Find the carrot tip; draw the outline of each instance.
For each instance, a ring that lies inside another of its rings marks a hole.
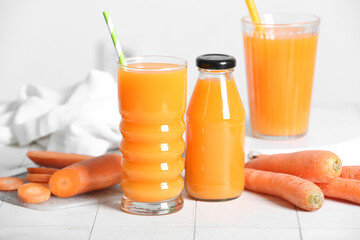
[[[322,205],[324,201],[324,196],[322,192],[315,192],[313,193],[309,196],[308,201],[314,209],[315,210],[319,209]]]
[[[333,167],[336,172],[340,170],[341,170],[342,166],[341,160],[340,162],[338,159],[336,159],[333,164]]]

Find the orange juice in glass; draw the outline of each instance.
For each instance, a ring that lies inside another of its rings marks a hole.
[[[120,149],[123,155],[122,165],[124,177],[121,183],[124,195],[120,207],[126,212],[145,215],[158,215],[171,213],[180,210],[183,204],[181,192],[185,183],[180,175],[184,168],[184,161],[182,157],[185,145],[182,135],[185,129],[185,124],[183,118],[186,106],[186,90],[187,64],[185,60],[173,57],[157,56],[146,56],[127,59],[127,66],[120,65],[118,69],[119,110],[122,117],[120,128],[123,138],[120,145]]]
[[[308,128],[314,69],[320,19],[314,16],[295,14],[265,14],[261,16],[261,24],[252,23],[250,16],[242,19],[242,24],[246,67],[252,135],[262,138],[277,139],[295,138],[305,135]]]

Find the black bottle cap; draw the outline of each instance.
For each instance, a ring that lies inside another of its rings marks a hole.
[[[200,55],[200,56],[196,58],[196,66],[200,68],[217,70],[228,69],[234,68],[236,65],[236,59],[232,56],[224,54],[206,54],[204,55]]]

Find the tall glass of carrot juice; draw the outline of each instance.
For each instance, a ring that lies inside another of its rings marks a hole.
[[[250,16],[242,18],[242,25],[246,66],[251,124],[252,134],[256,137],[274,139],[296,138],[305,135],[308,129],[309,117],[316,52],[320,19],[314,16],[295,14],[265,14],[261,16],[261,24],[252,23]]]
[[[123,138],[120,145],[120,149],[123,155],[122,165],[124,176],[121,185],[124,193],[120,207],[126,212],[145,215],[158,215],[172,213],[181,209],[183,205],[181,194],[184,184],[181,174],[184,168],[184,161],[182,157],[185,148],[185,144],[182,135],[185,129],[185,124],[183,118],[186,106],[186,94],[187,62],[180,58],[160,56],[147,56],[143,57],[127,58],[127,66],[120,65],[118,69],[119,110],[122,117],[120,128]]]

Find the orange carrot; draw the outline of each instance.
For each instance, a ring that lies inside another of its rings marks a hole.
[[[316,183],[322,190],[325,196],[333,198],[341,199],[353,202],[359,204],[360,204],[360,180],[352,179],[339,178],[327,183]]]
[[[69,197],[90,191],[102,189],[118,184],[122,178],[122,174],[121,164],[122,156],[117,154],[108,154],[83,161],[72,165],[58,171],[53,174],[50,179],[49,184],[52,193],[59,197]]]
[[[52,174],[28,174],[25,179],[26,181],[31,182],[44,183],[48,183],[50,178]]]
[[[45,184],[35,183],[29,183],[21,185],[18,189],[18,196],[21,201],[25,203],[40,203],[45,201],[49,199],[51,194],[50,190]]]
[[[56,152],[44,151],[28,151],[27,154],[28,158],[32,160],[35,163],[41,166],[55,168],[63,168],[75,163],[88,159],[92,158],[92,156],[75,154],[65,153]]]
[[[360,180],[360,166],[344,166],[343,165],[341,174],[340,176],[341,178],[354,179]]]
[[[32,168],[27,168],[28,172],[31,174],[52,174],[59,170],[60,169],[54,168],[38,168],[34,167]]]
[[[263,193],[280,197],[286,200],[300,208],[305,210],[312,211],[319,209],[322,205],[324,200],[324,196],[320,188],[313,183],[307,180],[291,175],[287,174],[264,171],[245,168],[245,188],[253,191]]]
[[[291,153],[267,155],[262,155],[256,156],[245,165],[247,168],[251,168],[259,170],[269,171],[289,174],[304,178],[313,182],[318,182],[322,183],[330,181],[340,176],[342,167],[341,161],[339,157],[333,153],[328,151],[314,150],[307,151],[304,151]]]
[[[17,190],[20,185],[24,184],[24,180],[20,178],[16,177],[0,177],[0,191],[8,191]]]

